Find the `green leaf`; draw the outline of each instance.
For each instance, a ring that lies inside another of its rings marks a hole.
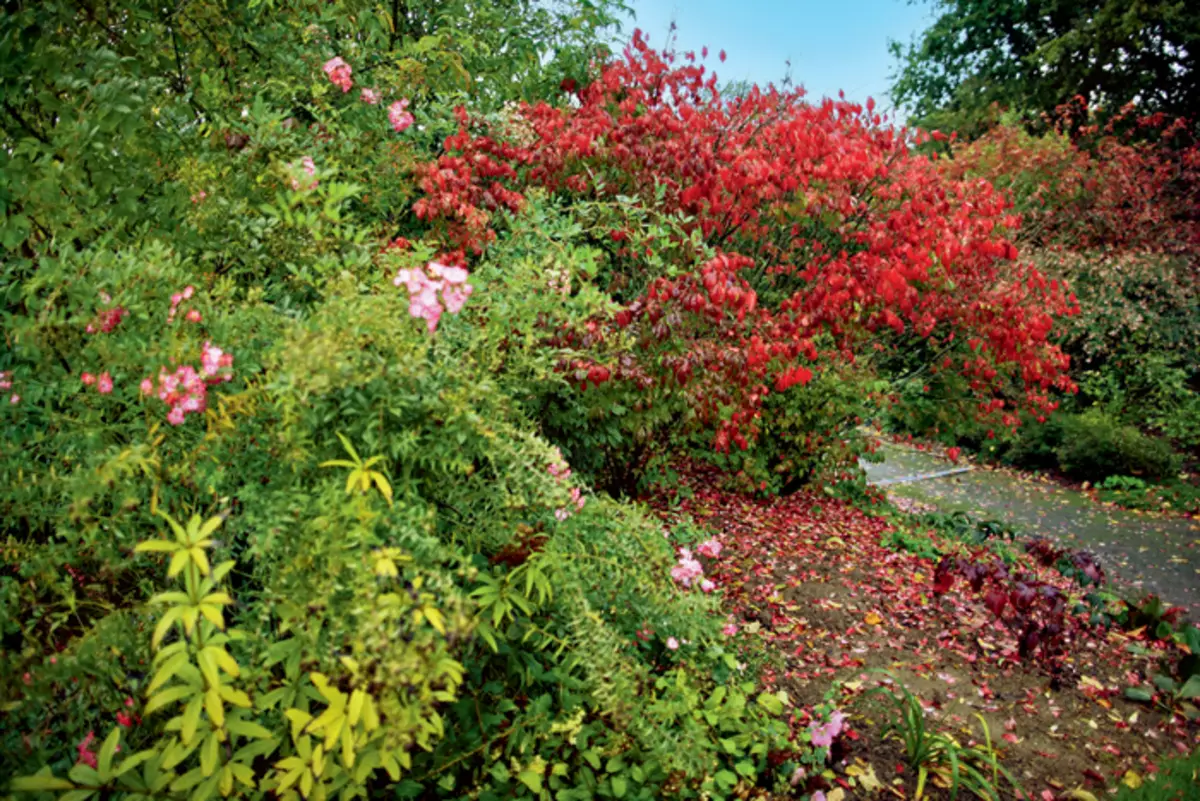
[[[96,791],[92,790],[75,790],[62,795],[58,801],[86,801],[94,795]]]
[[[84,763],[81,762],[74,765],[69,772],[69,778],[77,784],[92,787],[98,787],[101,783],[97,771]]]
[[[141,764],[157,755],[157,750],[150,749],[138,752],[130,756],[121,762],[114,773],[115,776],[119,777],[132,770]]]
[[[227,719],[226,724],[226,728],[233,733],[247,738],[256,739],[270,739],[273,735],[271,732],[260,724],[250,721],[235,719]]]
[[[1193,699],[1200,698],[1200,675],[1192,675],[1179,691],[1179,697],[1186,699]]]
[[[738,780],[737,776],[732,772],[728,770],[721,770],[714,775],[714,779],[720,788],[728,790],[737,784]]]
[[[74,789],[75,785],[70,781],[58,778],[49,773],[49,768],[45,767],[42,774],[14,778],[9,786],[12,791],[23,792],[66,790]]]
[[[777,716],[783,713],[783,703],[777,696],[771,693],[763,693],[758,696],[757,701],[758,705],[762,706],[770,715]]]
[[[612,789],[614,796],[618,798],[623,798],[627,792],[628,786],[628,782],[623,776],[613,776],[611,779]]]
[[[134,552],[171,552],[179,550],[181,546],[177,543],[169,541],[154,540],[138,543],[135,547]]]
[[[1124,696],[1130,700],[1149,703],[1153,701],[1153,693],[1143,688],[1135,688],[1131,687],[1125,689]]]
[[[542,792],[543,786],[542,775],[529,770],[521,770],[517,776],[518,780],[532,791],[539,794]]]
[[[190,686],[176,686],[168,689],[150,698],[144,710],[143,714],[147,716],[168,704],[181,700],[197,693],[197,689]]]
[[[188,663],[188,653],[184,650],[180,650],[167,659],[155,674],[146,691],[147,696],[151,695],[179,672],[182,667]]]
[[[212,776],[216,769],[220,743],[215,731],[209,733],[201,747],[200,760],[200,767],[202,774],[206,777]]]
[[[120,726],[113,728],[103,743],[98,754],[98,772],[101,780],[106,782],[110,777],[113,757],[120,738]]]

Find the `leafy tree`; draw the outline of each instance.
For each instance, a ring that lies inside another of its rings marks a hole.
[[[892,51],[900,61],[892,92],[897,104],[910,109],[912,118],[923,126],[953,129],[968,135],[986,125],[994,104],[1028,113],[1050,112],[1076,95],[1112,111],[1132,102],[1143,112],[1161,111],[1171,115],[1186,115],[1200,108],[1200,5],[1183,0],[1150,0],[1131,4],[1120,0],[934,0],[938,15],[933,24],[910,45],[892,42]]]
[[[395,86],[424,101],[468,102],[475,108],[497,108],[509,101],[546,97],[568,74],[581,77],[613,31],[624,8],[618,0],[506,0],[483,3],[466,0],[351,0],[335,4],[294,0],[201,0],[163,5],[146,0],[34,2],[16,0],[0,19],[0,244],[14,250],[31,235],[35,243],[64,236],[81,246],[103,231],[114,235],[143,226],[174,232],[189,201],[181,186],[183,164],[216,142],[235,152],[248,146],[246,111],[257,103],[279,112],[287,129],[316,121],[315,106],[337,89],[317,79],[322,61],[340,54],[353,60],[356,87]]]

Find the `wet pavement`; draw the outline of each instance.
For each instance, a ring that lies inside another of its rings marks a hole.
[[[870,482],[886,484],[889,493],[937,505],[942,511],[963,511],[978,517],[998,519],[1019,527],[1029,534],[1046,536],[1072,548],[1087,550],[1097,555],[1108,576],[1161,596],[1167,602],[1188,608],[1193,619],[1200,617],[1200,521],[1104,507],[1077,491],[1000,471],[977,469],[915,481],[895,481],[909,477],[952,470],[956,466],[945,458],[903,446],[884,444],[878,452],[885,458],[881,464],[862,463]]]

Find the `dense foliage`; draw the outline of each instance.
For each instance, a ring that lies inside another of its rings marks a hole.
[[[1196,423],[1200,409],[1200,364],[1194,343],[1200,335],[1195,309],[1200,297],[1200,150],[1187,123],[1157,115],[1139,116],[1131,109],[1100,124],[1078,100],[1059,108],[1056,128],[1043,134],[1030,133],[1010,117],[975,140],[950,144],[942,167],[955,179],[984,178],[1007,193],[1023,219],[1017,243],[1046,274],[1068,282],[1080,312],[1062,320],[1053,339],[1071,359],[1069,373],[1078,390],[1045,425],[1026,425],[1015,431],[999,428],[965,413],[974,400],[954,376],[928,375],[899,389],[906,402],[892,418],[908,431],[938,431],[942,437],[1026,467],[1055,468],[1083,480],[1098,482],[1110,476],[1133,480],[1172,480],[1182,463],[1172,449],[1193,453],[1200,445]],[[1177,491],[1190,499],[1195,493],[1180,484]]]
[[[725,546],[681,516],[668,528],[623,495],[673,483],[680,453],[690,450],[738,489],[770,494],[846,468],[858,453],[855,429],[890,393],[889,380],[911,368],[955,383],[980,425],[1048,415],[1072,383],[1053,325],[1076,306],[1066,284],[1017,254],[1018,216],[993,184],[916,151],[924,136],[885,126],[871,103],[805,102],[799,92],[749,90],[729,99],[697,58],[652,51],[638,34],[617,58],[604,49],[622,7],[615,2],[192,2],[62,2],[15,3],[0,21],[0,244],[4,247],[0,502],[5,558],[0,582],[0,775],[22,777],[7,789],[77,800],[119,797],[303,797],[720,798],[784,788],[827,763],[844,717],[831,702],[800,713],[759,682],[764,655],[721,613],[710,568]]]
[[[1192,115],[1200,105],[1200,10],[1186,0],[1156,0],[1132,4],[1115,0],[935,0],[933,24],[910,43],[892,42],[892,51],[900,61],[893,96],[922,125],[970,134],[988,125],[993,104],[1032,115],[1034,119],[1078,95],[1112,113],[1135,100],[1146,113],[1162,112],[1172,116]]]
[[[723,100],[714,77],[688,53],[676,67],[674,55],[655,53],[636,35],[623,60],[610,64],[593,84],[572,91],[572,105],[524,105],[501,127],[461,115],[459,132],[446,141],[450,151],[425,171],[416,211],[468,253],[479,251],[496,235],[496,213],[519,208],[532,188],[568,203],[588,205],[591,234],[608,256],[599,278],[622,309],[597,322],[595,337],[630,337],[637,347],[588,375],[593,384],[611,381],[632,395],[635,410],[665,396],[681,407],[672,436],[706,434],[718,454],[748,450],[744,469],[755,483],[809,476],[814,455],[845,439],[845,428],[834,424],[857,416],[853,405],[833,409],[813,428],[813,387],[842,380],[842,368],[858,364],[855,381],[871,376],[875,361],[900,353],[943,351],[946,369],[963,376],[994,412],[993,392],[1019,386],[1021,406],[1043,411],[1054,407],[1049,391],[1069,387],[1062,356],[1048,340],[1054,316],[1071,310],[1065,287],[1016,259],[1008,201],[984,182],[950,180],[934,161],[914,154],[902,132],[881,125],[872,103],[803,102],[801,92],[755,91]],[[647,427],[634,417],[640,438]]]

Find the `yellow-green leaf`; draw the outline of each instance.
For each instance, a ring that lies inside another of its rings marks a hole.
[[[120,737],[120,727],[114,727],[104,741],[98,753],[98,757],[97,768],[101,781],[107,782],[111,774],[112,762]]]
[[[150,698],[144,710],[144,714],[148,716],[164,706],[192,695],[196,692],[195,688],[188,686],[176,686],[163,691]]]
[[[207,712],[214,725],[219,727],[224,725],[224,706],[218,689],[214,687],[209,689],[205,694],[204,699],[204,705]]]
[[[197,696],[190,701],[183,715],[180,737],[182,741],[185,745],[190,745],[195,735],[196,730],[199,724],[200,716],[203,706],[203,697]]]
[[[271,732],[260,724],[251,721],[234,719],[227,719],[226,726],[230,732],[244,737],[258,739],[269,739],[273,736]]]
[[[215,772],[217,765],[217,760],[220,742],[217,737],[216,732],[210,732],[201,747],[200,760],[200,768],[204,777],[209,777]]]
[[[174,676],[179,670],[188,660],[188,653],[185,651],[178,651],[165,661],[162,666],[158,669],[146,691],[147,696],[152,694]]]
[[[364,701],[366,695],[364,691],[356,689],[352,692],[348,708],[348,719],[351,726],[356,725],[361,715]]]
[[[208,575],[210,571],[210,564],[204,549],[197,544],[188,550],[192,562],[196,564],[202,575]]]
[[[198,612],[204,616],[211,623],[219,629],[224,630],[224,625],[223,614],[219,607],[206,604],[202,604],[197,607]]]
[[[70,790],[76,788],[73,783],[65,779],[58,778],[49,773],[49,768],[45,767],[42,774],[14,778],[9,786],[12,791],[30,792],[39,791]]]
[[[391,505],[393,501],[393,490],[387,478],[382,474],[378,472],[372,472],[371,477],[379,490]]]
[[[189,562],[189,558],[190,550],[181,549],[176,551],[172,557],[168,570],[168,578],[173,578],[179,574]]]
[[[157,625],[152,637],[152,647],[157,649],[162,640],[165,636],[174,622],[180,619],[183,611],[182,607],[174,607],[167,610]]]
[[[219,528],[223,521],[222,517],[218,515],[211,518],[203,524],[199,531],[199,535],[198,539],[205,539],[209,537]]]
[[[160,540],[152,540],[139,543],[135,546],[134,552],[173,552],[179,550],[180,546],[178,543]]]
[[[229,703],[242,708],[250,708],[252,704],[251,700],[245,692],[222,684],[218,689],[222,698]]]

